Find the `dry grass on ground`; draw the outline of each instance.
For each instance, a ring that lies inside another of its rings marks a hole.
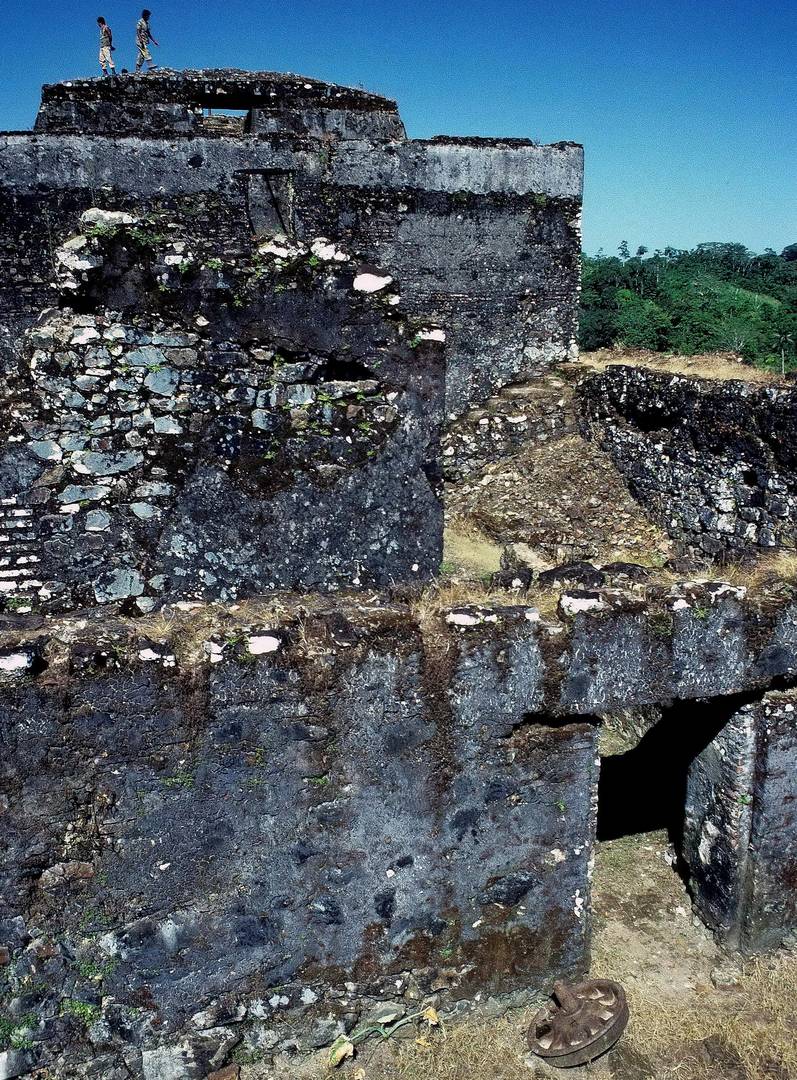
[[[778,372],[753,366],[744,362],[737,354],[724,352],[701,354],[690,356],[675,354],[658,353],[647,350],[636,350],[619,347],[614,349],[605,349],[592,352],[581,352],[578,364],[595,371],[605,370],[608,366],[621,364],[646,368],[671,374],[718,380],[739,380],[760,385],[786,384]]]
[[[594,883],[596,922],[593,971],[622,982],[627,988],[632,1018],[623,1045],[638,1067],[646,1061],[645,1070],[629,1073],[627,1080],[754,1080],[797,1080],[797,954],[784,952],[754,959],[737,968],[734,961],[723,954],[703,927],[694,923],[686,890],[665,859],[667,840],[665,833],[649,833],[600,844]],[[714,986],[711,977],[725,971]],[[617,1080],[626,1080],[624,1072],[616,1071]]]
[[[500,569],[501,561],[502,547],[476,529],[460,523],[453,522],[446,526],[444,538],[443,574],[458,577],[463,576],[481,579]]]

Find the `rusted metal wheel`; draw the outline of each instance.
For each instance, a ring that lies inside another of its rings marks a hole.
[[[602,1055],[618,1041],[628,1022],[629,1014],[625,992],[620,984],[607,980],[594,979],[568,985],[558,981],[554,986],[554,999],[541,1009],[534,1018],[528,1032],[528,1043],[532,1052],[555,1067],[572,1067],[587,1064]]]

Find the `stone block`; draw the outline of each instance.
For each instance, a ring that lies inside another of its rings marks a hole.
[[[696,760],[690,771],[687,795],[684,851],[697,910],[726,946],[749,952],[778,947],[797,927],[797,695],[790,691],[768,693],[761,701],[742,707]]]

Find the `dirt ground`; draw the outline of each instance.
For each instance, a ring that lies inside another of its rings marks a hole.
[[[579,367],[600,371],[613,364],[623,364],[648,368],[666,373],[698,378],[726,380],[739,380],[756,385],[786,385],[787,381],[777,370],[756,367],[743,361],[741,355],[731,352],[716,352],[689,356],[680,354],[657,353],[648,350],[619,347],[581,353],[578,361]]]
[[[330,1073],[324,1052],[301,1065],[287,1059],[278,1069],[255,1066],[242,1068],[241,1080],[324,1080],[333,1075],[345,1080],[532,1080],[543,1077],[573,1080],[797,1080],[797,951],[784,951],[743,964],[722,954],[709,934],[693,916],[685,887],[671,866],[667,834],[657,831],[599,844],[594,881],[595,931],[592,974],[621,980],[627,991],[632,1016],[626,1033],[616,1048],[589,1069],[556,1070],[528,1061],[524,1038],[534,1010],[516,1010],[499,1017],[475,1016],[437,1028],[426,1024],[410,1031],[407,1039],[362,1044],[355,1060]]]

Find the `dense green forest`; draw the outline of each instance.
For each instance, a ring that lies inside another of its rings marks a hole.
[[[664,249],[651,254],[642,246],[632,255],[624,241],[615,256],[584,256],[580,333],[580,346],[587,351],[614,345],[688,354],[712,351],[734,351],[757,365],[797,370],[797,244],[786,247],[780,255],[770,249],[758,255],[735,243],[704,243],[691,250]]]

